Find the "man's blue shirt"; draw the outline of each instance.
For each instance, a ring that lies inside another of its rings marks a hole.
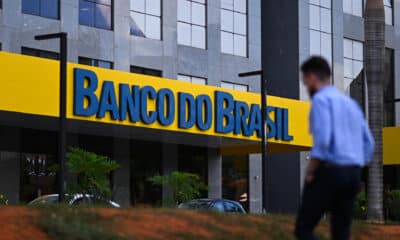
[[[312,105],[310,115],[310,130],[313,137],[313,145],[311,153],[311,157],[334,164],[346,166],[351,165],[363,166],[371,160],[374,148],[374,140],[370,131],[368,125],[360,108],[354,100],[338,91],[334,86],[326,86],[314,95],[312,101]]]

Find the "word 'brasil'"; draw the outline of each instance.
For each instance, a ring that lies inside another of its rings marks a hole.
[[[231,133],[246,136],[253,136],[255,131],[260,138],[262,125],[260,104],[249,104],[242,101],[237,101],[229,92],[219,91],[214,91],[214,103],[209,95],[203,94],[194,96],[190,93],[184,92],[174,93],[171,89],[165,88],[157,90],[151,86],[140,86],[125,84],[120,84],[116,87],[112,81],[104,81],[99,87],[99,82],[95,72],[83,69],[74,68],[74,114],[83,117],[95,116],[100,119],[105,118],[107,112],[114,121],[123,121],[128,120],[133,123],[140,122],[151,125],[156,122],[166,127],[175,124],[181,129],[190,129],[195,127],[203,131],[210,130],[213,126],[213,131],[224,134]],[[269,106],[267,112],[268,139],[273,137],[278,140],[289,141],[293,140],[288,128],[288,109]],[[98,87],[102,88],[100,94],[96,94]],[[274,120],[269,116],[273,112]],[[149,107],[149,103],[154,104]]]

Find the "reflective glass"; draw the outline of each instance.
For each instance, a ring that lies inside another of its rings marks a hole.
[[[234,11],[240,12],[242,13],[246,13],[247,9],[247,0],[234,0]]]
[[[222,82],[221,83],[221,87],[224,88],[230,89],[234,89],[234,87],[232,83]]]
[[[352,40],[346,39],[344,39],[344,56],[345,58],[349,58],[352,59],[353,57],[353,47]]]
[[[205,26],[205,5],[200,4],[196,3],[192,3],[192,21],[191,23],[198,25]]]
[[[343,0],[343,11],[348,14],[352,14],[353,13],[352,8],[352,1],[355,2],[353,1],[357,1],[359,0]]]
[[[190,76],[182,75],[178,75],[178,80],[187,82],[191,82],[191,77]]]
[[[236,35],[235,33],[234,38],[234,54],[239,56],[246,57],[247,55],[247,42],[246,37],[240,35]]]
[[[361,61],[363,61],[363,43],[361,42],[356,41],[352,41],[353,43],[353,59]]]
[[[111,7],[109,6],[100,4],[96,4],[95,19],[96,22],[95,25],[97,27],[105,29],[111,29],[111,20],[112,22]]]
[[[385,23],[388,25],[393,25],[393,11],[392,7],[389,7],[385,6]]]
[[[205,85],[206,85],[206,79],[197,77],[192,77],[192,83],[200,84]]]
[[[221,51],[224,53],[230,54],[234,54],[233,47],[233,35],[232,33],[224,32],[222,30],[221,35]]]
[[[331,9],[331,0],[320,0],[320,6],[322,6],[322,7]]]
[[[161,22],[160,24],[160,19],[161,18],[148,15],[146,15],[146,27],[145,25],[146,33],[146,37],[154,39],[161,39],[161,33],[160,28]]]
[[[145,15],[140,13],[134,12],[132,11],[130,14],[131,18],[131,22],[130,27],[131,25],[131,30],[130,30],[132,35],[143,37],[147,37],[145,35],[145,28],[144,30],[145,24]]]
[[[321,12],[321,19],[320,17],[321,24],[321,28],[320,30],[327,33],[331,33],[331,10],[326,9],[324,8],[320,8]]]
[[[320,32],[312,30],[310,30],[310,54],[313,55],[320,55],[321,53],[321,36]]]
[[[40,0],[22,0],[22,13],[28,14],[39,15],[40,13]]]
[[[144,13],[145,11],[145,0],[130,0],[130,6],[131,10],[132,10]]]
[[[191,19],[191,5],[190,1],[184,0],[178,0],[178,19],[179,21],[183,21],[189,23],[190,23]]]
[[[353,78],[353,69],[352,60],[348,59],[344,59],[344,77],[349,78]]]
[[[321,33],[321,55],[327,59],[330,64],[332,60],[332,35],[324,33]]]
[[[353,61],[353,73],[352,75],[353,79],[357,78],[362,71],[363,69],[363,62],[357,61]]]
[[[320,30],[320,8],[318,6],[310,5],[310,13],[309,11],[310,19],[310,28],[316,30]]]
[[[200,27],[195,25],[192,25],[192,46],[195,47],[205,49],[206,45],[205,33],[205,29],[204,27]]]
[[[233,32],[233,25],[234,27],[233,18],[233,12],[231,11],[225,10],[221,10],[221,30],[226,31]]]
[[[356,16],[362,17],[363,15],[363,0],[352,0],[352,14]],[[344,1],[348,1],[350,0],[346,0]]]
[[[320,4],[320,0],[309,0],[310,5],[311,4],[318,5]]]
[[[248,91],[248,87],[246,85],[236,84],[235,86],[235,90],[242,91]]]
[[[234,33],[243,34],[241,35],[246,35],[247,33],[247,25],[246,16],[245,14],[237,13],[235,11],[234,16]]]
[[[40,7],[41,7],[40,12],[40,16],[54,19],[58,19],[59,17],[59,0],[41,0]]]
[[[146,13],[157,16],[161,16],[161,0],[146,0]]]
[[[79,23],[83,25],[90,26],[94,26],[94,22],[95,16],[94,18],[95,10],[95,5],[94,3],[83,0],[80,0],[79,5]]]
[[[191,29],[190,24],[182,23],[183,22],[178,22],[177,27],[178,25],[178,44],[180,44],[190,46],[191,44]]]
[[[235,9],[234,8],[234,0],[221,0],[221,8],[231,10]]]

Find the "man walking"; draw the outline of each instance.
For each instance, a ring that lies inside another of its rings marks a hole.
[[[312,240],[317,239],[312,232],[325,212],[330,212],[332,240],[348,240],[350,236],[350,229],[354,202],[360,186],[361,169],[371,158],[374,147],[374,141],[362,112],[357,103],[334,87],[330,85],[331,70],[327,61],[320,57],[312,57],[301,66],[304,82],[312,100],[312,105],[310,115],[310,130],[313,137],[313,146],[311,152],[311,160],[307,171],[301,204],[296,223],[295,236],[301,240]]]

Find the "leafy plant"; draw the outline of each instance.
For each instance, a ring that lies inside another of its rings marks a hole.
[[[394,221],[400,221],[400,190],[389,190],[385,191],[385,208],[386,216],[389,220]]]
[[[0,194],[0,205],[8,205],[8,199],[4,196],[6,195]]]
[[[78,178],[78,183],[74,190],[79,193],[93,195],[97,197],[108,198],[111,196],[111,190],[109,180],[109,175],[111,172],[119,167],[119,164],[105,156],[98,155],[95,153],[86,151],[82,149],[76,148],[71,148],[67,154],[68,159],[67,166],[72,173],[77,174]]]
[[[355,204],[354,213],[354,217],[358,219],[366,219],[367,213],[367,197],[365,191],[362,191],[357,195]]]
[[[148,179],[153,185],[161,186],[170,188],[174,191],[173,198],[174,203],[177,204],[191,200],[196,198],[200,196],[201,191],[207,190],[207,186],[201,182],[199,175],[190,173],[174,171],[170,174],[159,176],[161,175],[154,176]]]

